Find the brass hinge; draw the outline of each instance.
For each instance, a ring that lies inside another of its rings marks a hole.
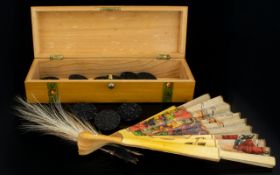
[[[62,55],[50,55],[50,60],[63,60],[64,58],[64,56]]]
[[[168,54],[159,54],[159,57],[158,55],[157,59],[164,60],[170,60],[171,58],[172,57]]]
[[[99,10],[102,11],[120,11],[121,9],[121,7],[100,7]]]

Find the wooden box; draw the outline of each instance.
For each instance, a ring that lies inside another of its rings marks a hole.
[[[187,16],[188,8],[180,6],[54,6],[50,7],[31,7],[34,51],[34,60],[25,81],[26,96],[29,102],[53,102],[59,100],[63,102],[181,102],[191,100],[194,92],[195,81],[188,65],[185,60],[185,54],[187,26]],[[111,74],[119,74],[124,71],[140,72],[145,71],[153,74],[158,78],[155,80],[95,80],[94,77]],[[88,80],[68,80],[69,74],[81,74],[89,78]],[[58,80],[41,80],[40,77],[55,76],[61,78]]]

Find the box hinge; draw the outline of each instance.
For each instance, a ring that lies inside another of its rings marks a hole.
[[[121,7],[100,7],[99,10],[102,11],[120,11],[121,9]]]
[[[64,58],[64,56],[62,55],[50,55],[49,59],[50,57],[50,60],[63,60]]]
[[[157,59],[164,60],[170,60],[171,58],[172,57],[168,54],[159,54],[157,58]]]
[[[172,102],[173,90],[173,83],[171,82],[164,82],[163,85],[163,91],[162,98],[162,102]]]

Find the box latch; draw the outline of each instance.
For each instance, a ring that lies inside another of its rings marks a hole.
[[[159,54],[157,58],[157,59],[164,60],[170,60],[171,58],[172,57],[168,54]]]
[[[173,83],[171,82],[164,82],[163,85],[163,89],[162,102],[172,102],[173,90]]]

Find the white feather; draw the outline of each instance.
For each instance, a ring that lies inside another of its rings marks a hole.
[[[44,133],[54,135],[70,141],[76,141],[78,136],[80,132],[85,131],[89,131],[93,133],[93,134],[97,134],[97,132],[89,122],[79,119],[70,113],[65,111],[62,107],[60,103],[50,104],[45,106],[39,103],[34,104],[30,104],[23,100],[22,98],[18,97],[17,100],[20,104],[14,109],[19,113],[19,117],[23,118],[25,120],[29,121],[29,123],[22,125],[27,129],[33,131],[40,131]]]
[[[39,131],[48,134],[54,135],[64,139],[76,142],[79,134],[83,131],[87,131],[91,132],[96,135],[99,133],[94,128],[88,121],[78,119],[75,115],[64,110],[60,103],[45,105],[38,103],[31,104],[26,102],[26,101],[19,97],[17,97],[17,102],[18,100],[19,105],[14,108],[18,112],[18,116],[27,121],[30,122],[23,124],[24,128],[31,131]],[[100,148],[100,150],[130,162],[135,163],[139,160],[138,159],[119,154],[115,151],[108,148]],[[126,149],[128,148],[118,146],[127,152],[137,156],[142,154],[137,152]],[[118,145],[110,144],[113,146],[117,146]]]

